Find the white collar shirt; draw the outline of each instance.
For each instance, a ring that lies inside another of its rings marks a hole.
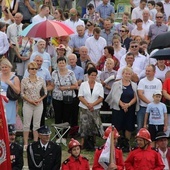
[[[165,166],[164,169],[165,170],[169,170],[169,166],[168,161],[166,155],[168,150],[167,148],[165,152],[163,152],[158,148],[160,154],[163,162]]]

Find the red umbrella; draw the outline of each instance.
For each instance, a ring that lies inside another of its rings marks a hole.
[[[70,27],[63,23],[58,21],[48,20],[40,22],[36,23],[33,23],[31,24],[22,31],[21,34],[22,36],[35,37],[39,37],[43,38],[54,37],[67,36],[74,33],[74,32]]]

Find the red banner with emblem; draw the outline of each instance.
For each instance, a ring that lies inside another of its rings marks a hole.
[[[8,133],[7,124],[5,116],[4,108],[3,103],[3,99],[6,103],[8,99],[4,96],[0,95],[0,170],[11,170],[10,152],[9,144]]]

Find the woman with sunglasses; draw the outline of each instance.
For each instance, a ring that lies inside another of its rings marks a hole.
[[[63,22],[65,20],[63,11],[60,9],[56,9],[53,14],[55,21],[59,21]]]
[[[95,26],[95,24],[91,21],[87,21],[86,28],[88,29],[85,30],[85,34],[89,36],[89,37],[93,36],[93,30]]]
[[[93,4],[89,4],[87,7],[88,11],[85,15],[84,13],[83,19],[87,19],[88,21],[92,21],[97,24],[99,23],[99,18],[100,18],[99,14],[95,12],[94,5]]]
[[[166,14],[164,10],[164,6],[162,2],[157,2],[155,8],[157,11],[157,12],[161,12],[163,15],[163,20],[165,24],[167,21],[167,19]],[[162,18],[162,17],[161,16],[161,18]]]
[[[34,141],[38,141],[38,134],[37,129],[40,128],[40,123],[43,110],[43,99],[46,97],[47,93],[46,85],[44,80],[36,75],[38,67],[36,62],[32,62],[28,64],[28,68],[29,76],[25,78],[22,79],[21,84],[21,95],[23,99],[23,125],[24,147],[24,151],[26,151],[28,144],[28,138],[30,129],[30,125],[33,118],[33,139]]]

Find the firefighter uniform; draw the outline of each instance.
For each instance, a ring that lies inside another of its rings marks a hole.
[[[125,162],[125,166],[126,170],[162,170],[164,169],[164,165],[162,161],[159,153],[155,150],[150,147],[152,146],[148,146],[146,150],[139,148],[137,148],[130,152],[128,157],[126,161]]]
[[[44,147],[42,144],[42,140],[40,137],[40,140],[31,144],[28,145],[27,151],[27,155],[29,170],[60,170],[61,160],[61,147],[57,144],[51,141],[48,141],[45,145]],[[37,130],[40,135],[50,135],[51,133],[51,132],[48,126],[42,126]]]
[[[117,167],[117,170],[122,170],[124,169],[124,165],[123,158],[122,150],[117,147],[116,149],[115,147],[115,159]],[[98,148],[99,149],[96,149],[94,156],[94,160],[92,170],[104,170],[104,168],[100,165],[98,161],[104,147],[104,144],[103,146]]]
[[[72,157],[74,156],[70,156],[68,159],[63,162],[62,166],[62,170],[90,170],[89,163],[88,159],[84,157],[80,156],[77,158]]]

